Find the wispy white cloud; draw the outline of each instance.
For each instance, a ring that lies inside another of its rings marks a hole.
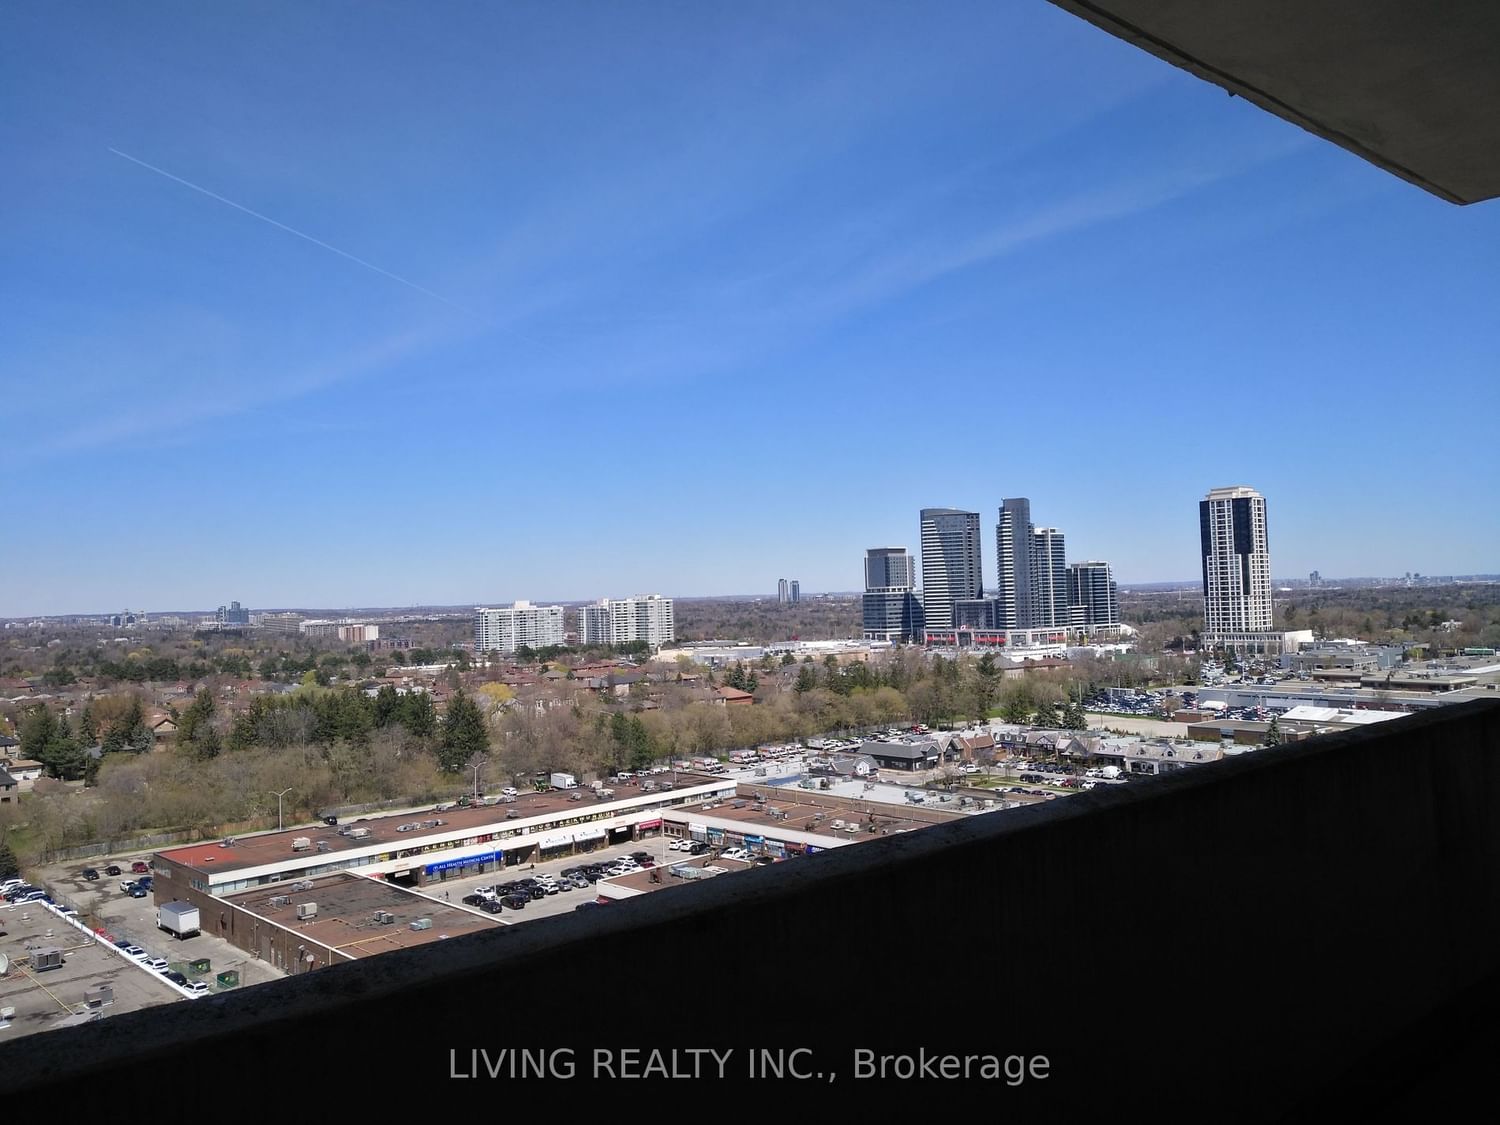
[[[235,378],[205,385],[184,380],[175,394],[165,395],[159,387],[148,397],[120,395],[122,406],[72,426],[53,430],[29,446],[24,445],[17,451],[22,458],[46,458],[118,445],[148,435],[180,435],[185,431],[234,418],[247,412],[304,397],[338,384],[361,379],[421,352],[435,340],[431,331],[412,330],[395,333],[373,343],[322,362],[309,363],[285,375],[267,378],[264,372],[241,370]]]

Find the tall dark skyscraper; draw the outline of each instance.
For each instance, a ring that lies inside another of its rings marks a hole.
[[[999,510],[996,532],[998,572],[996,625],[1003,628],[1032,628],[1042,623],[1035,620],[1032,567],[1033,533],[1029,500],[1025,498],[1010,498],[1003,500]]]
[[[983,592],[979,513],[945,508],[922,509],[920,516],[921,538],[922,602],[925,625],[931,628],[948,628],[954,625],[954,602],[982,598]]]

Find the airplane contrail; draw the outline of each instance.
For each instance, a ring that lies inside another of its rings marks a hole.
[[[344,258],[375,273],[379,274],[469,315],[473,314],[442,295],[317,238],[225,197],[199,185],[110,146],[108,151],[159,175],[191,189]]]

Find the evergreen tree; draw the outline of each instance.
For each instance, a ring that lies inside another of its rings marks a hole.
[[[1038,706],[1032,720],[1033,725],[1040,728],[1055,729],[1059,727],[1061,723],[1055,703],[1047,701]]]
[[[0,879],[8,879],[18,877],[20,873],[20,866],[16,856],[8,841],[0,841]]]
[[[1087,721],[1082,706],[1075,700],[1070,700],[1064,709],[1061,722],[1064,729],[1073,730],[1084,730],[1087,726]]]
[[[1024,724],[1031,718],[1031,706],[1018,696],[1006,700],[1002,707],[1001,716],[1005,722],[1015,724]]]
[[[50,739],[35,758],[42,763],[47,776],[67,780],[73,780],[81,776],[83,771],[83,754],[74,737],[65,715],[58,715],[54,724]]]
[[[1268,747],[1279,746],[1283,741],[1283,736],[1278,724],[1278,716],[1273,715],[1265,735],[1263,746]]]
[[[380,687],[375,698],[373,719],[375,727],[384,728],[397,721],[401,708],[401,699],[394,686],[387,684]]]
[[[193,703],[183,712],[177,723],[177,740],[180,745],[192,746],[203,733],[211,729],[209,725],[215,710],[215,706],[212,694],[206,687],[196,693]]]
[[[425,692],[412,691],[402,698],[402,706],[398,720],[411,736],[418,738],[430,738],[436,733],[438,720],[433,702],[429,694]]]
[[[809,664],[804,663],[800,668],[794,687],[796,694],[801,695],[813,689],[817,686],[816,676]]]
[[[196,758],[201,761],[207,761],[219,756],[222,750],[223,742],[217,730],[210,726],[204,726],[193,744],[193,748]]]
[[[91,701],[85,705],[80,720],[79,737],[83,745],[88,746],[98,745],[98,735],[96,721],[93,714]]]
[[[459,690],[450,701],[443,722],[437,754],[440,765],[447,772],[458,772],[476,755],[488,754],[490,747],[489,737],[484,717],[477,705]]]
[[[632,716],[627,724],[629,752],[632,768],[639,769],[650,765],[655,758],[644,723],[639,716]]]
[[[150,750],[154,742],[154,735],[146,723],[143,709],[139,697],[135,697],[126,716],[116,725],[116,729],[124,728],[123,749],[135,753],[143,753]]]
[[[22,721],[19,732],[20,753],[22,757],[40,761],[44,759],[47,746],[54,740],[57,730],[56,718],[48,707],[41,705],[30,710]]]

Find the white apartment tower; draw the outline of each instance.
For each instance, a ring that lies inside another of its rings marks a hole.
[[[654,649],[675,639],[675,626],[673,601],[658,594],[653,594],[621,599],[604,599],[581,608],[579,638],[581,644],[602,644],[617,645],[643,640]]]
[[[474,620],[475,650],[480,654],[495,650],[504,653],[512,653],[522,646],[537,648],[565,644],[563,607],[559,605],[549,606],[534,606],[528,601],[517,601],[511,608],[476,608]]]
[[[1033,627],[1066,627],[1070,621],[1069,596],[1064,533],[1055,528],[1034,528],[1032,535],[1031,572],[1033,617]]]
[[[1200,504],[1200,533],[1203,572],[1204,640],[1208,645],[1246,652],[1273,652],[1278,650],[1281,636],[1273,633],[1272,601],[1265,498],[1247,485],[1212,489]]]

